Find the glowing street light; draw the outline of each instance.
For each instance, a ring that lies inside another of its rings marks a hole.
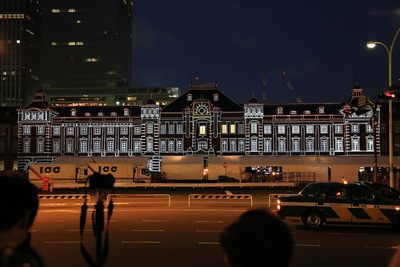
[[[393,169],[393,116],[392,99],[389,99],[389,154],[389,160],[390,182],[390,186],[393,187],[397,187],[395,184]],[[383,43],[382,42],[372,41],[367,42],[367,47],[369,48],[373,48],[377,45],[380,45],[384,47],[387,52],[388,56],[388,86],[391,87],[392,85],[392,57],[393,47],[398,35],[400,31],[400,27],[399,27],[394,37],[390,46],[391,47],[389,47]]]

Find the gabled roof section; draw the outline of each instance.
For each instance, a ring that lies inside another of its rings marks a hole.
[[[290,115],[293,110],[297,112],[298,115],[303,114],[307,114],[309,110],[310,114],[321,114],[318,112],[320,107],[324,107],[324,114],[340,114],[339,109],[343,107],[344,103],[290,103],[288,104],[264,104],[264,115],[277,115],[277,108],[282,106],[283,110],[283,115]]]
[[[43,89],[39,89],[36,93],[32,102],[22,108],[25,109],[45,109],[49,108],[49,104],[46,98],[46,95]]]
[[[205,99],[209,101],[214,107],[217,106],[222,110],[226,112],[234,111],[243,112],[243,107],[238,104],[228,97],[225,94],[218,90],[218,86],[217,83],[206,83],[204,84],[190,84],[190,89],[185,93],[167,106],[162,109],[162,112],[180,112],[186,108],[191,106],[194,101],[198,99]],[[192,97],[188,97],[189,94]]]

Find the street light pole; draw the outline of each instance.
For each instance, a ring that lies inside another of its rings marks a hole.
[[[390,182],[390,186],[393,187],[397,187],[395,184],[393,169],[393,114],[392,99],[389,99],[389,104],[388,102],[389,108],[389,162]],[[373,41],[368,42],[367,45],[370,48],[374,48],[377,44],[381,45],[386,49],[388,56],[388,87],[392,86],[392,57],[393,47],[400,31],[400,27],[399,27],[394,37],[390,46],[390,47],[381,42],[377,42]]]

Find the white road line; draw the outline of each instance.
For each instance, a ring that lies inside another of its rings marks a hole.
[[[219,233],[223,231],[219,230],[196,230],[196,232],[201,233]]]
[[[295,244],[295,246],[300,247],[321,247],[321,245],[319,244]]]
[[[43,243],[50,244],[78,244],[81,242],[79,241],[46,241]]]
[[[223,223],[223,221],[195,221],[195,223]]]
[[[152,222],[157,223],[170,222],[167,220],[142,220],[142,222]]]
[[[219,242],[211,241],[204,241],[202,242],[198,242],[199,245],[220,245],[220,243]]]
[[[160,241],[121,241],[122,244],[159,244],[162,242]]]
[[[151,230],[141,229],[134,229],[130,231],[135,232],[163,232],[166,230],[159,230],[155,229]]]

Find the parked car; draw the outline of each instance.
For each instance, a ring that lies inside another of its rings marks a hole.
[[[391,225],[400,229],[400,200],[389,199],[381,195],[366,184],[361,182],[344,183],[334,182],[316,182],[309,184],[296,195],[279,196],[277,204],[277,213],[283,219],[294,221],[302,221],[304,225],[310,228],[318,228],[328,224],[362,224]]]
[[[400,199],[400,191],[392,187],[380,183],[368,182],[361,182],[364,183],[379,193],[383,196],[390,199]]]

